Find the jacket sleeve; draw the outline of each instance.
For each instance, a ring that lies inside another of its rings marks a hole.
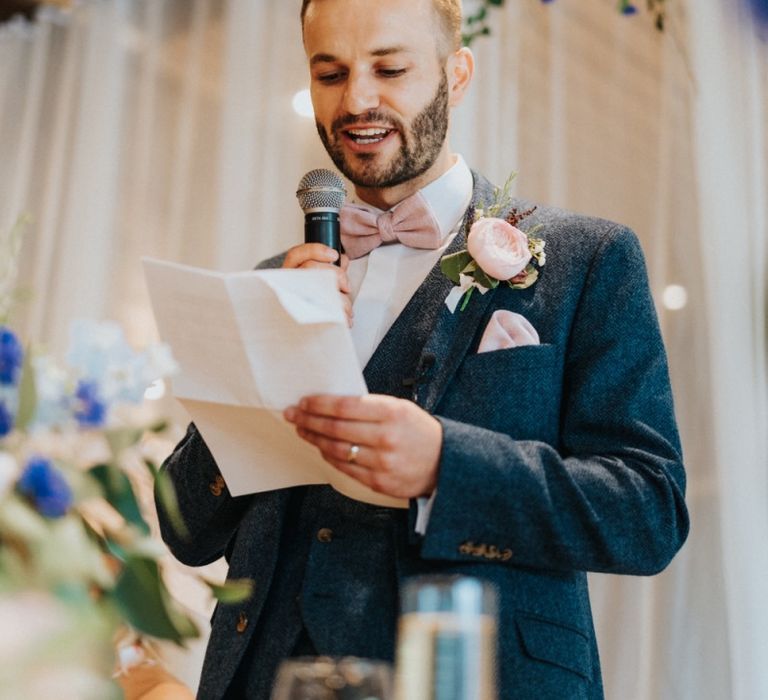
[[[436,498],[421,547],[422,558],[454,561],[492,559],[512,565],[550,570],[580,570],[632,574],[654,574],[665,567],[687,537],[689,523],[684,499],[685,479],[664,349],[648,284],[643,256],[635,235],[627,229],[615,227],[596,249],[575,309],[562,364],[562,392],[556,441],[524,440],[438,414],[444,432]],[[514,381],[504,390],[515,392]]]
[[[176,558],[183,563],[192,566],[201,566],[220,558],[225,552],[228,544],[235,533],[242,517],[252,500],[252,496],[231,497],[212,455],[194,424],[190,424],[184,437],[161,466],[161,475],[169,479],[175,490],[181,515],[188,532],[188,537],[176,531],[156,491],[155,498],[162,537]]]

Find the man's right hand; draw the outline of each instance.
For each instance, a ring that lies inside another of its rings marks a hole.
[[[332,264],[338,259],[338,253],[334,249],[319,243],[304,243],[291,248],[287,251],[282,268],[331,269],[335,271],[337,275],[338,288],[342,298],[342,302],[350,328],[353,323],[352,301],[350,297],[350,288],[347,273],[349,259],[345,254],[341,254],[341,262],[340,266]]]

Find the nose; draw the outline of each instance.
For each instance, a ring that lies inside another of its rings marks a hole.
[[[379,106],[379,96],[377,87],[374,81],[370,76],[358,73],[349,75],[344,94],[344,109],[350,114],[361,114],[366,112]]]

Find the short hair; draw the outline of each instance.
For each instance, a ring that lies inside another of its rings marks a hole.
[[[436,12],[443,29],[443,38],[446,40],[444,45],[447,49],[446,54],[460,49],[462,45],[462,9],[461,0],[432,0],[433,9]],[[307,9],[313,0],[302,0],[301,12],[300,16],[303,30],[304,19]]]

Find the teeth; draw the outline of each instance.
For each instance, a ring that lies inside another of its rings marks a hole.
[[[386,135],[389,131],[388,129],[374,128],[367,128],[363,129],[356,129],[348,130],[348,134],[358,137],[367,137],[378,136],[380,137]]]

